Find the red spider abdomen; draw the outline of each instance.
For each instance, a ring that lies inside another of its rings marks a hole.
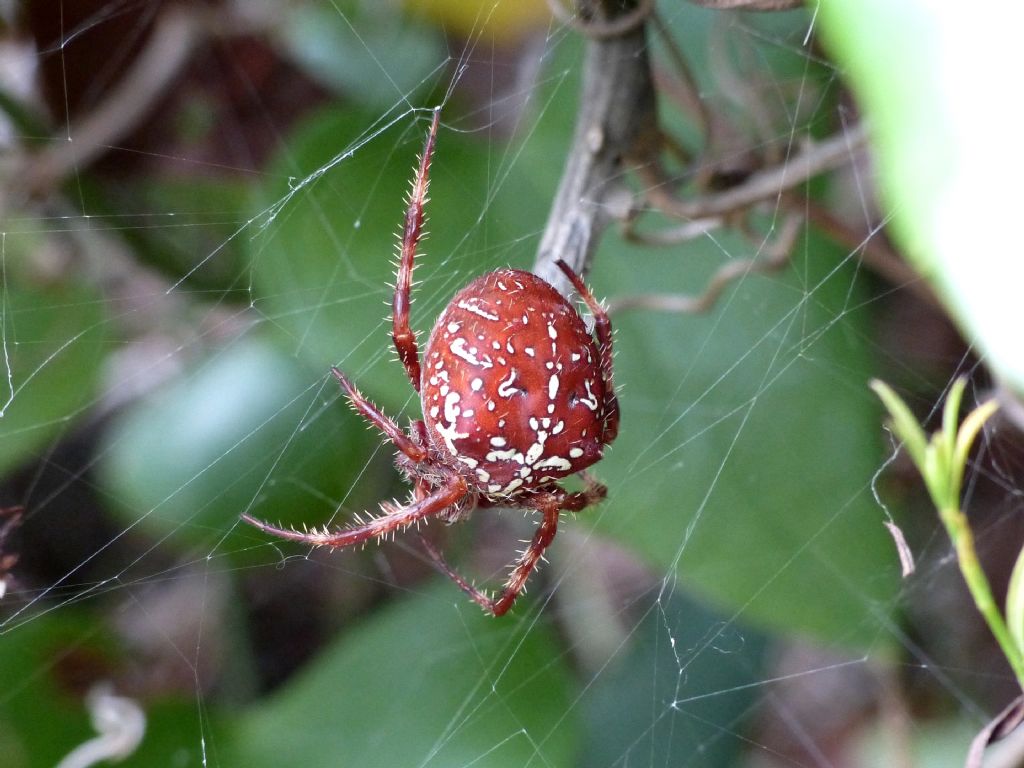
[[[531,273],[503,268],[474,280],[458,293],[437,320],[426,347],[421,382],[423,413],[432,447],[453,457],[468,482],[479,492],[494,497],[517,495],[584,469],[600,459],[603,448],[605,385],[600,371],[598,349],[577,312],[553,287]]]

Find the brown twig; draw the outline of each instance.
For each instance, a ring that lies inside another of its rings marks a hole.
[[[580,16],[569,11],[560,0],[547,0],[548,5],[554,17],[559,21],[572,27],[586,36],[595,39],[608,39],[624,35],[641,27],[654,10],[654,0],[637,0],[636,7],[630,11],[619,16],[607,20],[598,18],[584,19]]]
[[[653,162],[642,165],[637,171],[647,186],[645,192],[650,202],[668,215],[683,219],[699,219],[724,215],[745,209],[763,201],[777,199],[785,191],[804,183],[812,177],[847,164],[853,154],[866,144],[866,131],[860,124],[809,146],[803,150],[790,156],[777,166],[754,173],[743,182],[724,191],[688,200],[679,199],[670,192],[671,183],[661,174],[657,163]]]
[[[703,293],[693,296],[674,294],[649,294],[623,297],[611,300],[608,309],[609,314],[639,309],[678,313],[694,314],[706,312],[715,304],[727,286],[736,279],[755,272],[764,273],[780,270],[787,264],[804,220],[803,216],[791,214],[784,220],[774,241],[764,249],[763,255],[757,258],[731,260],[718,269],[709,281]]]
[[[696,239],[714,230],[725,226],[725,220],[721,217],[712,217],[707,219],[701,219],[685,222],[676,226],[666,227],[651,231],[643,231],[636,229],[634,220],[628,220],[623,226],[621,234],[626,240],[644,245],[659,246],[671,246]]]
[[[588,39],[585,53],[581,101],[574,135],[561,180],[535,260],[534,272],[565,293],[571,287],[554,263],[561,258],[578,274],[585,274],[600,238],[612,217],[609,203],[622,188],[623,160],[630,155],[644,132],[657,131],[655,96],[648,58],[648,46],[642,25],[616,37]],[[595,8],[598,0],[580,0],[580,5]],[[621,12],[628,13],[637,7],[634,3]]]
[[[138,125],[165,94],[168,86],[181,72],[201,43],[212,36],[245,34],[261,22],[253,19],[242,20],[215,10],[174,6],[158,18],[150,40],[132,66],[95,109],[75,124],[73,141],[71,135],[62,141],[56,139],[44,150],[28,159],[26,171],[20,176],[22,187],[29,196],[46,194],[63,179],[93,161]]]

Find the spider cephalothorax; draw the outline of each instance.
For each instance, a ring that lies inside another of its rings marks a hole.
[[[556,262],[595,317],[593,337],[572,305],[548,283],[528,272],[504,268],[481,276],[459,291],[439,317],[430,336],[421,365],[415,334],[409,326],[410,293],[416,248],[421,235],[429,172],[439,119],[436,109],[411,192],[401,239],[399,268],[394,297],[393,342],[414,388],[420,392],[424,419],[413,421],[409,435],[362,396],[342,372],[332,369],[353,407],[398,447],[397,464],[415,486],[407,505],[382,503],[383,514],[360,524],[333,530],[302,532],[275,527],[245,515],[244,519],[271,534],[317,546],[343,547],[379,538],[432,515],[453,522],[479,507],[535,508],[544,516],[532,541],[516,562],[500,596],[490,597],[457,574],[428,539],[420,537],[433,561],[475,601],[495,616],[507,612],[555,534],[561,511],[578,511],[604,498],[605,488],[584,477],[584,491],[569,493],[555,482],[594,464],[617,434],[619,411],[612,382],[611,322],[579,277],[563,261]]]

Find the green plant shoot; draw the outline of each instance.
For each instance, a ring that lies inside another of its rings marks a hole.
[[[1024,690],[1024,613],[1022,584],[1024,567],[1018,560],[1008,597],[1007,615],[1014,630],[1009,629],[994,600],[991,588],[978,560],[972,532],[966,516],[961,509],[960,498],[964,473],[970,449],[981,428],[999,406],[994,399],[977,406],[958,426],[958,416],[967,379],[960,377],[951,386],[944,407],[941,428],[929,438],[903,400],[884,382],[873,380],[870,385],[882,401],[890,415],[889,427],[906,448],[923,479],[957,554],[959,567],[975,603],[998,642],[1020,685]]]

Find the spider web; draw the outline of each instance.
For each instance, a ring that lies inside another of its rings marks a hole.
[[[29,4],[3,44],[4,148],[37,164],[5,167],[0,254],[0,401],[5,507],[22,506],[24,520],[0,535],[0,554],[18,553],[0,595],[0,763],[50,767],[94,736],[89,714],[113,706],[115,732],[143,712],[147,732],[122,765],[718,766],[959,765],[971,734],[1012,696],[1013,680],[967,601],[949,544],[903,460],[886,438],[867,378],[892,380],[929,417],[956,373],[985,375],[913,278],[887,260],[886,219],[856,141],[858,118],[838,73],[815,44],[814,14],[737,15],[665,3],[651,45],[663,127],[693,158],[702,145],[673,51],[683,50],[712,124],[714,166],[664,158],[685,199],[699,185],[738,185],[757,167],[795,168],[812,138],[850,140],[841,171],[794,185],[736,221],[704,223],[696,237],[657,246],[633,242],[613,226],[603,238],[588,280],[612,304],[623,433],[594,472],[611,489],[604,505],[564,520],[546,563],[508,618],[491,621],[434,571],[410,534],[361,551],[317,552],[270,539],[238,521],[242,513],[290,525],[337,523],[408,492],[391,465],[392,452],[347,409],[327,368],[336,364],[403,425],[419,407],[389,344],[390,257],[412,166],[434,103],[443,110],[411,317],[422,337],[454,291],[489,268],[531,266],[571,140],[584,44],[578,29],[518,3],[420,4],[423,16],[356,2],[239,4],[209,11],[118,0]],[[1011,443],[987,437],[965,486],[980,550],[998,585],[1014,560],[1019,456]],[[460,526],[424,526],[464,573],[495,586],[538,521],[487,509]],[[623,180],[638,208],[637,237],[666,237],[687,222],[661,212],[657,194],[675,191],[640,173]],[[699,313],[660,311],[630,296],[701,296],[733,265],[720,295]],[[172,72],[139,87],[118,91],[148,55]],[[884,522],[897,523],[917,563],[906,579]]]

